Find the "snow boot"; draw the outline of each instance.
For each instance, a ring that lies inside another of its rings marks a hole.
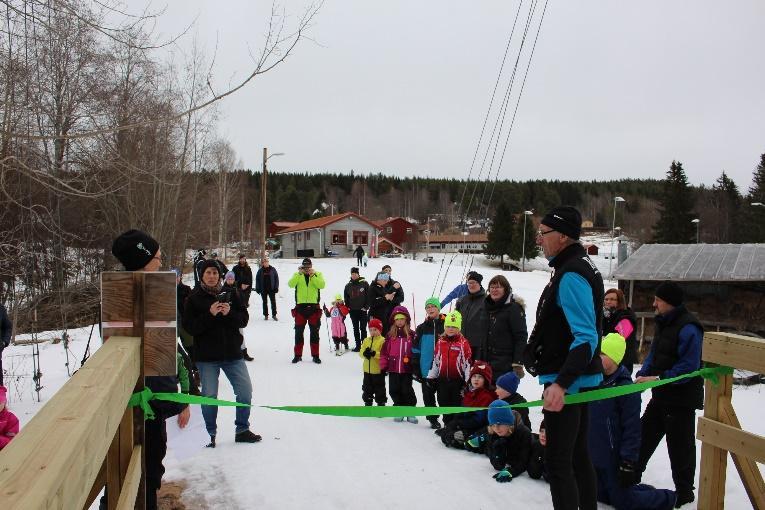
[[[207,448],[215,448],[216,446],[216,441],[215,437],[217,436],[212,435],[214,436],[210,436],[211,440],[209,441],[211,442],[206,445]]]
[[[254,434],[251,430],[246,430],[235,434],[235,442],[240,443],[253,443],[258,442],[262,440],[262,436]]]
[[[249,356],[247,349],[245,348],[246,349],[242,349],[243,359],[247,361],[253,361],[254,359],[253,357]]]
[[[274,321],[278,321],[278,319],[276,315],[273,315],[272,320]]]
[[[674,507],[679,508],[688,503],[692,503],[695,499],[695,495],[694,495],[693,491],[684,491],[676,493],[676,499]]]
[[[402,417],[395,417],[394,416],[393,421],[398,423],[403,422],[404,418]]]
[[[436,430],[437,430],[441,429],[441,425],[438,420],[439,419],[431,419],[429,420],[430,424],[430,428]]]
[[[292,363],[294,364],[299,362],[302,361],[302,357],[297,355],[292,359]]]
[[[418,419],[416,417],[412,416],[408,417],[407,416],[406,421],[409,423],[416,424],[418,423]]]
[[[268,314],[267,316],[266,314],[264,317],[264,321],[265,320],[267,321],[269,318]]]
[[[322,361],[321,360],[319,357],[320,356],[313,356],[312,358],[313,362],[317,364],[321,364]]]
[[[360,345],[357,344],[352,350],[352,352],[360,352]]]

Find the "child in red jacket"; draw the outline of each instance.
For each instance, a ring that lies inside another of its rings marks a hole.
[[[0,386],[0,451],[19,433],[19,422],[16,416],[7,409],[7,390],[4,386]]]
[[[462,392],[470,375],[470,369],[472,362],[472,351],[468,340],[460,333],[462,322],[462,317],[460,311],[452,311],[446,317],[444,324],[444,333],[438,340],[435,346],[433,364],[431,369],[427,376],[427,384],[437,387],[437,398],[439,407],[456,407],[461,405],[462,399]],[[454,415],[444,415],[444,424],[454,419]]]
[[[492,369],[488,362],[478,360],[473,363],[470,373],[470,387],[465,391],[462,401],[462,407],[488,407],[497,397],[492,382]],[[488,425],[487,410],[483,409],[471,412],[459,414],[447,424],[440,436],[445,446],[462,449],[467,439],[476,432],[484,430]]]

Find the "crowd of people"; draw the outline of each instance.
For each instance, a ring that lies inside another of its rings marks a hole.
[[[535,238],[553,270],[539,300],[532,334],[527,333],[524,299],[516,295],[504,274],[491,277],[484,289],[484,276],[475,270],[443,300],[433,296],[424,301],[425,319],[413,325],[411,311],[404,306],[404,291],[389,265],[384,265],[369,284],[354,266],[342,294],[335,295],[328,308],[320,300],[327,281],[307,257],[287,282],[294,291],[294,364],[302,361],[306,325],[312,361],[320,365],[319,334],[322,314],[329,320],[336,354],[356,351],[362,363],[361,401],[367,406],[417,406],[414,385],[419,383],[424,406],[477,408],[464,413],[429,414],[426,420],[445,446],[488,456],[496,482],[507,483],[524,474],[548,483],[554,509],[596,509],[598,501],[623,509],[667,509],[693,502],[696,459],[694,419],[704,400],[701,377],[693,377],[655,388],[642,417],[640,392],[587,403],[564,403],[567,395],[684,375],[700,369],[703,330],[698,320],[683,306],[683,290],[673,282],[664,282],[655,290],[656,334],[649,353],[632,380],[633,366],[638,363],[635,316],[620,289],[604,289],[602,277],[580,243],[581,217],[576,209],[562,205],[545,214]],[[280,280],[276,268],[263,259],[254,277],[244,254],[230,271],[214,252],[209,258],[202,249],[193,260],[194,289],[184,284],[177,268],[178,377],[146,377],[146,385],[156,392],[181,392],[216,398],[221,370],[232,385],[237,403],[251,404],[252,384],[245,360],[251,360],[242,334],[251,316],[248,311],[251,289],[261,296],[263,319],[278,320],[276,301]],[[156,508],[156,491],[161,484],[166,443],[165,420],[176,416],[181,428],[189,421],[189,408],[185,404],[151,401],[157,418],[146,422],[147,508]],[[158,271],[162,265],[159,243],[145,232],[130,230],[114,240],[112,252],[128,271]],[[665,435],[675,489],[657,489],[640,481],[656,448]],[[534,428],[518,384],[528,372],[542,385],[543,420]],[[6,407],[5,389],[0,384],[0,450],[18,433],[18,421]],[[235,408],[235,442],[256,443],[262,438],[250,430],[250,407]],[[211,448],[216,447],[217,407],[201,406]],[[394,421],[418,424],[417,416],[400,416]],[[444,306],[456,299],[453,312],[443,313]],[[353,349],[345,319],[350,315]]]

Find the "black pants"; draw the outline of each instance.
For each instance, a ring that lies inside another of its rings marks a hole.
[[[438,400],[438,405],[441,407],[459,407],[462,403],[462,390],[466,384],[460,379],[438,379],[436,395]],[[444,424],[447,424],[455,418],[454,414],[443,415]]]
[[[366,406],[371,406],[374,400],[378,405],[382,406],[386,404],[387,400],[385,381],[385,376],[381,374],[371,374],[365,372],[363,377],[362,390],[362,398]]]
[[[560,412],[543,411],[546,428],[547,443],[545,449],[544,462],[546,469],[554,508],[558,510],[563,509],[575,509],[592,510],[597,509],[597,478],[589,455],[588,444],[589,411],[587,404],[566,404]]]
[[[416,396],[412,384],[413,378],[412,374],[389,372],[389,391],[394,406],[416,406],[417,402]]]
[[[157,492],[161,485],[162,477],[165,471],[163,464],[163,460],[166,454],[167,448],[167,437],[165,420],[158,416],[154,419],[145,421],[146,480],[146,510],[155,510],[157,507]]]
[[[269,291],[261,291],[262,309],[264,317],[269,317],[268,308],[268,301],[270,298],[272,316],[276,318],[277,314],[275,299],[275,292]]]
[[[3,378],[2,355],[4,348],[2,344],[2,340],[0,340],[0,386],[4,386],[3,379]]]
[[[357,266],[362,267],[363,255],[357,255]]]
[[[367,324],[367,314],[365,310],[350,310],[349,316],[350,314],[355,342],[356,347],[360,347],[361,341],[367,336],[367,332],[366,328]]]
[[[424,405],[424,406],[429,407],[436,407],[436,388],[432,388],[423,380],[421,387]],[[440,415],[428,415],[427,418],[430,421],[437,421],[439,416]],[[437,380],[435,384],[437,385]]]
[[[251,286],[246,289],[241,289],[241,286],[240,289],[240,295],[241,295],[245,305],[249,305],[250,296],[252,291],[252,287]]]
[[[695,411],[694,407],[667,404],[651,399],[641,419],[641,429],[642,433],[639,466],[644,471],[648,462],[661,440],[665,435],[674,484],[677,492],[690,492],[694,490],[694,485],[696,465],[695,424]]]

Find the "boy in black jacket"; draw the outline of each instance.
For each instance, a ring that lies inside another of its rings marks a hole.
[[[353,329],[355,344],[353,352],[359,352],[361,341],[366,338],[367,334],[366,328],[367,318],[367,311],[369,308],[369,284],[359,273],[359,268],[352,267],[350,280],[346,285],[344,291],[344,301],[349,310]]]
[[[514,372],[508,372],[500,376],[496,381],[496,391],[498,398],[511,405],[515,404],[526,403],[527,401],[523,396],[516,392],[520,382],[518,375]],[[515,410],[519,413],[524,424],[531,430],[531,425],[529,417],[529,412],[528,408],[516,408]]]
[[[493,467],[500,472],[492,476],[498,483],[507,483],[524,472],[528,466],[531,450],[531,432],[520,419],[520,414],[510,408],[503,400],[495,400],[489,407],[488,413],[489,427],[489,433],[486,439],[486,453]]]

